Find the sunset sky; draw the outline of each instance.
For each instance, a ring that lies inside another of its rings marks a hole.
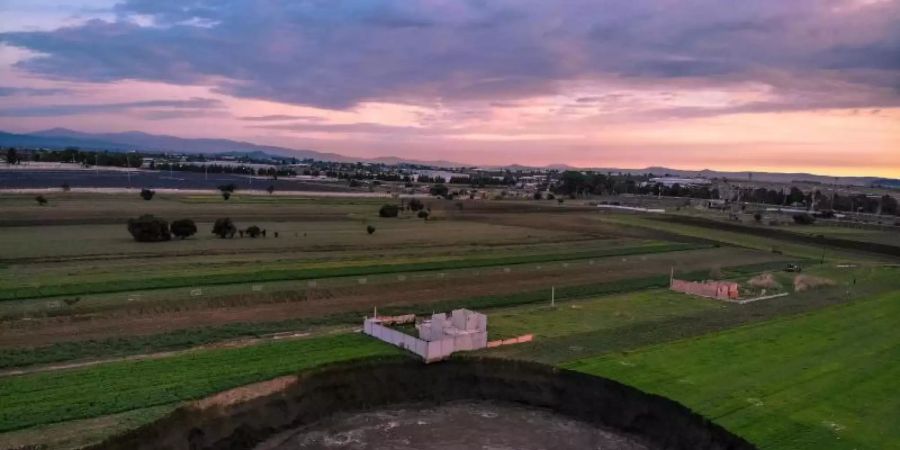
[[[0,0],[0,130],[20,133],[58,126],[93,132],[140,131],[189,137],[221,137],[364,157],[389,156],[480,164],[567,164],[575,166],[636,168],[658,166],[692,169],[799,171],[839,175],[900,176],[900,0],[442,0],[297,1],[253,0]]]

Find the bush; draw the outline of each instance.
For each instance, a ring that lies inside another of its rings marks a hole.
[[[180,220],[173,221],[170,227],[171,233],[175,236],[184,239],[193,235],[197,232],[197,227],[193,220],[189,219],[182,219]]]
[[[152,215],[143,215],[135,219],[129,219],[128,224],[128,230],[135,240],[139,242],[154,242],[167,241],[171,239],[168,222]]]
[[[222,193],[226,192],[233,193],[236,189],[236,185],[232,183],[227,184],[218,186],[218,188]]]
[[[444,197],[448,197],[449,190],[447,186],[442,184],[435,184],[430,189],[430,194],[434,196]]]
[[[815,223],[815,218],[808,214],[804,213],[802,214],[795,214],[793,217],[794,222],[799,225],[811,225]]]
[[[69,184],[66,182],[65,182],[61,185],[61,189],[65,192],[69,192],[71,188]]]
[[[542,200],[543,198],[542,192],[538,191],[534,193],[533,198],[535,200]]]
[[[231,192],[227,191],[223,191],[221,194],[224,200],[229,200],[231,195]]]
[[[262,231],[258,226],[254,225],[249,227],[245,230],[245,232],[248,236],[252,238],[256,238],[260,236],[262,233]]]
[[[47,205],[48,201],[43,195],[39,195],[35,197],[35,201],[41,206],[43,206]]]
[[[418,212],[417,216],[422,219],[427,220],[429,216],[429,212],[425,210],[422,210]]]
[[[213,227],[212,233],[222,238],[233,238],[237,230],[234,224],[230,218],[221,218],[216,220]]]
[[[754,220],[758,223],[762,223],[763,217],[761,213],[757,212],[753,214],[753,216]]]
[[[152,199],[155,194],[155,191],[148,189],[145,188],[141,190],[140,195],[145,201],[148,201]]]
[[[368,234],[370,235],[374,233],[376,230],[374,226],[370,225],[368,225],[366,229]]]
[[[408,205],[408,206],[411,211],[419,211],[423,209],[424,205],[422,201],[418,199],[414,198],[409,200]]]
[[[274,185],[269,185],[266,189],[266,190],[270,195],[273,194],[273,193],[275,189]]]
[[[385,204],[380,208],[379,212],[379,216],[387,218],[393,217],[397,217],[399,213],[399,208],[397,205],[389,204]]]

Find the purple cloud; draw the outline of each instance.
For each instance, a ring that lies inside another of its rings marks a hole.
[[[429,105],[474,100],[505,104],[533,96],[559,93],[566,81],[610,78],[635,80],[661,85],[693,79],[706,85],[751,81],[768,85],[782,98],[757,109],[896,105],[900,69],[900,2],[890,1],[863,6],[849,0],[760,0],[752,2],[723,2],[719,0],[653,1],[649,0],[611,1],[572,0],[559,2],[511,0],[432,3],[407,0],[328,2],[313,1],[277,2],[258,0],[127,0],[115,6],[116,21],[91,20],[80,25],[48,31],[0,33],[0,42],[34,51],[39,55],[18,63],[20,67],[46,77],[99,82],[133,79],[190,84],[214,84],[218,91],[235,96],[345,110],[365,100]],[[809,79],[816,84],[837,78],[856,95],[852,101],[828,91],[809,92],[790,80]],[[151,25],[139,25],[135,17],[150,18]],[[585,97],[576,102],[593,103]]]

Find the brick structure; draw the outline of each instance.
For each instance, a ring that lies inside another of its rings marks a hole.
[[[739,298],[739,283],[726,281],[712,281],[694,282],[672,278],[670,286],[671,290],[688,294],[724,300],[735,300]]]

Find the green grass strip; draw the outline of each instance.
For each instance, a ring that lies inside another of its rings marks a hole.
[[[268,270],[245,273],[215,274],[210,275],[137,279],[97,282],[85,282],[36,287],[0,288],[0,301],[9,300],[108,293],[143,290],[279,281],[378,275],[383,274],[434,271],[574,260],[691,250],[710,247],[705,245],[682,243],[656,243],[646,245],[582,252],[512,256],[495,258],[471,258],[455,260],[362,266]]]
[[[395,355],[402,353],[399,349],[359,334],[345,334],[302,340],[273,342],[251,347],[198,351],[167,358],[109,363],[85,368],[0,378],[0,433],[38,425],[94,417],[199,398],[242,385],[290,374],[319,365],[365,357]]]

